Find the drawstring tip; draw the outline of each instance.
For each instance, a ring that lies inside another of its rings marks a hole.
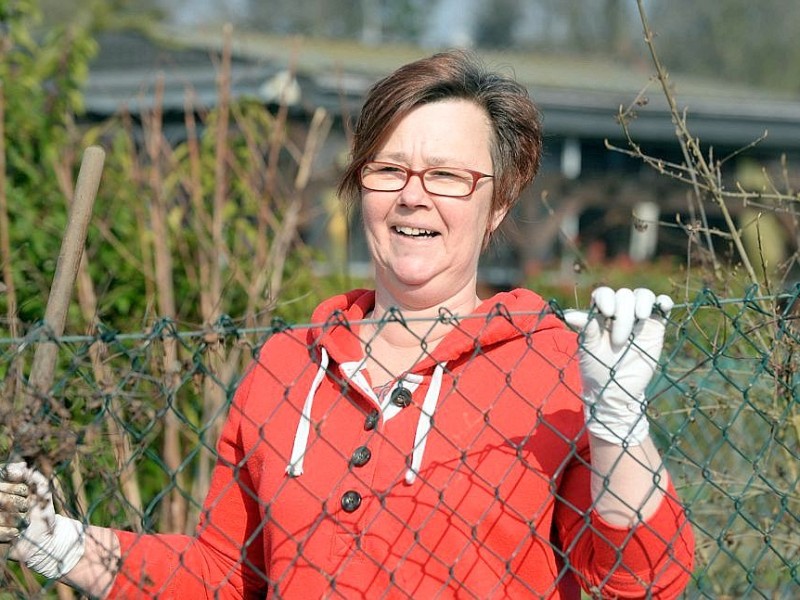
[[[406,471],[405,478],[405,482],[409,485],[413,484],[416,478],[416,473],[413,469],[409,469]]]
[[[286,467],[286,473],[291,477],[298,477],[303,474],[303,470],[302,466],[298,465],[293,465],[291,464]]]

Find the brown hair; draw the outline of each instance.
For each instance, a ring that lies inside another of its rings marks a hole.
[[[541,131],[539,114],[525,87],[509,77],[488,70],[472,55],[460,49],[444,52],[404,65],[372,86],[369,91],[355,127],[351,160],[342,177],[339,187],[339,195],[350,205],[358,199],[360,192],[359,172],[364,163],[372,159],[397,123],[417,106],[449,99],[464,99],[475,103],[486,111],[493,131],[491,154],[493,162],[494,188],[492,203],[492,214],[510,209],[517,200],[521,192],[533,179],[538,171],[541,155]]]

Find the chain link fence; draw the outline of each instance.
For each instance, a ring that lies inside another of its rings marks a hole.
[[[61,487],[57,495],[64,511],[92,523],[141,532],[192,533],[200,515],[216,457],[216,444],[238,380],[262,343],[277,331],[308,327],[275,322],[271,328],[243,329],[226,317],[207,330],[183,331],[167,320],[155,323],[146,333],[126,333],[100,328],[92,335],[49,339],[42,328],[34,329],[23,339],[0,339],[0,367],[4,371],[0,440],[4,455],[19,452],[56,475]],[[649,411],[654,439],[663,453],[694,530],[697,544],[694,570],[686,598],[797,598],[800,590],[800,403],[797,353],[800,340],[798,290],[783,295],[758,296],[755,289],[739,298],[724,299],[707,290],[677,306],[670,317],[662,366],[651,386]],[[35,345],[43,343],[58,343],[59,369],[50,397],[39,399],[35,412],[22,404],[25,366]],[[56,597],[56,584],[35,579],[9,560],[0,574],[0,598]]]

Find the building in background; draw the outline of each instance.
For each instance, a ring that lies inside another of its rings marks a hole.
[[[630,149],[617,118],[620,108],[631,104],[651,77],[648,68],[636,69],[596,60],[482,52],[487,64],[506,69],[530,89],[543,114],[545,150],[541,174],[482,263],[481,276],[487,286],[504,287],[521,284],[528,275],[545,267],[571,270],[575,263],[621,257],[636,262],[671,253],[685,256],[689,230],[701,219],[712,229],[721,217],[712,204],[704,203],[705,214],[699,214],[688,188],[625,153]],[[291,126],[301,135],[315,109],[321,107],[334,117],[334,126],[317,158],[307,196],[314,216],[304,227],[305,241],[323,250],[327,260],[320,268],[347,269],[358,276],[370,273],[357,215],[346,217],[332,195],[348,146],[348,129],[370,84],[402,63],[429,53],[430,49],[405,46],[361,46],[352,42],[238,33],[233,37],[232,93],[235,98],[252,98],[271,106],[288,104]],[[212,108],[217,100],[216,58],[222,47],[221,29],[170,28],[153,37],[123,31],[100,35],[101,49],[91,68],[86,94],[88,118],[101,121],[124,108],[136,117],[153,108],[155,80],[162,78],[166,136],[181,139],[186,95],[190,90],[199,105]],[[769,166],[783,155],[800,158],[800,104],[750,90],[703,81],[684,81],[675,77],[679,103],[687,108],[690,129],[716,160],[729,156],[731,177],[753,172],[753,165]],[[661,159],[664,165],[683,163],[683,155],[662,93],[651,84],[647,102],[639,102],[629,132],[644,154]],[[451,34],[470,31],[468,18],[461,27],[455,20]],[[737,155],[756,140],[760,142]]]

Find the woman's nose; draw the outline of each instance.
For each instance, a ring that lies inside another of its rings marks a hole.
[[[405,186],[400,192],[399,201],[408,206],[427,206],[431,204],[431,200],[430,196],[424,187],[421,176],[417,174],[411,174]]]

